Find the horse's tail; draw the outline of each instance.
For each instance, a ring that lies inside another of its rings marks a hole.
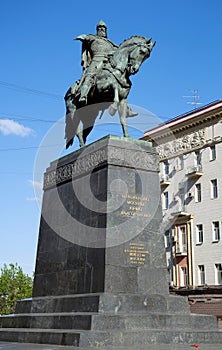
[[[66,118],[65,131],[66,147],[67,150],[73,143],[74,135],[73,136],[73,131],[72,131],[74,127],[73,119],[71,115],[71,113],[67,113],[69,114],[66,114]]]
[[[71,87],[67,92],[64,98],[65,100],[66,106],[66,110],[65,129],[66,149],[72,145],[73,144],[73,140],[76,133],[77,128],[79,123],[78,124],[75,120],[76,104],[74,96],[71,92]],[[76,125],[77,123],[77,127]]]

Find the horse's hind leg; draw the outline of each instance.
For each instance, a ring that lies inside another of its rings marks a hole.
[[[81,124],[79,124],[76,131],[76,135],[78,138],[79,142],[79,146],[82,147],[84,146],[85,142],[83,136],[83,131],[81,126],[79,125]]]
[[[124,99],[120,101],[118,105],[118,111],[120,119],[120,121],[122,128],[124,137],[129,137],[129,135],[127,129],[126,121],[127,109],[127,101]]]

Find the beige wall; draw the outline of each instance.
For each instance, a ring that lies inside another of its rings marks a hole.
[[[164,208],[164,193],[168,191],[169,203],[169,208],[163,210],[164,217],[163,230],[165,230],[171,226],[176,212],[183,211],[193,216],[191,228],[192,251],[193,281],[194,286],[198,284],[198,265],[205,265],[205,274],[206,284],[211,285],[215,285],[215,264],[222,263],[222,144],[221,140],[222,130],[222,123],[217,119],[217,123],[208,121],[206,125],[200,126],[204,132],[204,139],[199,140],[199,144],[192,145],[192,149],[173,154],[168,157],[169,165],[169,180],[170,184],[166,186],[162,186],[162,199]],[[186,174],[188,170],[196,165],[196,158],[195,151],[199,150],[201,154],[201,160],[203,175],[192,179],[188,178]],[[166,143],[172,147],[173,139],[176,142],[187,135],[193,135],[199,129],[191,127],[184,132],[176,134]],[[220,242],[213,242],[212,233],[212,221],[219,221],[221,238]],[[211,179],[217,179],[218,183],[218,199],[211,199]],[[196,237],[196,225],[203,224],[203,244],[197,244]],[[202,200],[198,203],[195,198],[195,184],[201,183],[201,194]],[[212,161],[210,146],[215,141],[216,150],[216,159]],[[160,179],[164,174],[164,160],[167,158],[162,158],[160,170]],[[157,149],[159,150],[163,143],[159,142]]]

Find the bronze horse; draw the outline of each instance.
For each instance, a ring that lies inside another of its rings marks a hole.
[[[66,108],[66,126],[65,130],[66,148],[72,145],[75,136],[79,138],[80,147],[84,145],[87,137],[93,128],[96,118],[101,110],[102,114],[106,108],[109,108],[109,113],[113,116],[118,109],[118,111],[124,137],[129,137],[126,124],[126,118],[128,115],[129,107],[126,100],[132,84],[129,77],[137,73],[142,63],[149,57],[155,42],[153,43],[151,38],[147,39],[141,36],[132,36],[121,44],[114,53],[110,55],[97,74],[95,81],[87,97],[87,106],[83,108],[81,104],[78,100],[79,97],[78,90],[79,81],[75,82],[71,88],[67,92],[65,96]]]

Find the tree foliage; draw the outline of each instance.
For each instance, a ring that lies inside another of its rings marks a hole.
[[[15,312],[16,301],[22,299],[31,297],[32,293],[33,281],[32,277],[25,274],[22,269],[17,263],[13,264],[11,263],[8,267],[5,263],[2,269],[1,267],[0,278],[0,314],[4,315],[5,314],[11,314]]]

